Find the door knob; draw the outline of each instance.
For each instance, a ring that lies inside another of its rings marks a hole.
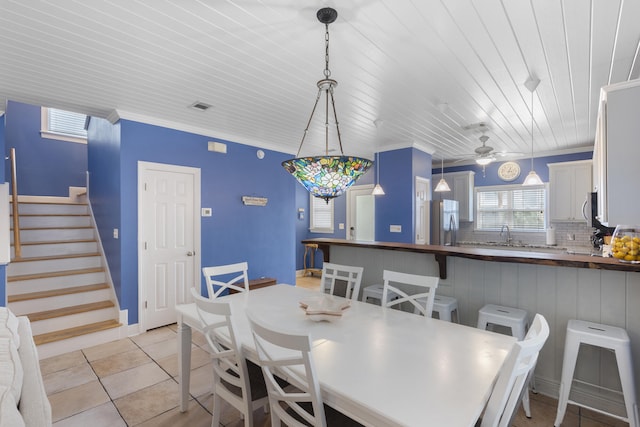
[[[187,256],[193,256],[194,254],[194,252],[190,251],[188,251],[187,254]]]

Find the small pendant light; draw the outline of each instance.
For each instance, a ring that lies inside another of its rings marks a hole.
[[[451,191],[451,190],[448,184],[444,178],[443,169],[443,157],[441,160],[441,179],[434,190],[434,192],[446,192]]]
[[[371,194],[375,196],[381,195],[385,195],[385,193],[383,189],[380,184],[380,170],[379,172],[380,153],[377,153],[376,156],[377,157],[375,162],[376,166],[376,184]]]
[[[522,185],[525,186],[534,186],[543,185],[543,182],[534,169],[533,151],[534,137],[534,116],[533,112],[534,94],[535,91],[540,82],[541,81],[530,76],[524,84],[527,89],[531,92],[531,169],[529,173],[525,179]]]

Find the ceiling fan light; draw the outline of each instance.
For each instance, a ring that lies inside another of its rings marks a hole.
[[[478,165],[485,166],[493,162],[496,159],[493,157],[480,157],[482,158],[478,158],[475,160]]]
[[[525,179],[522,185],[525,186],[536,186],[543,185],[543,182],[539,176],[535,171],[536,170],[531,170]]]

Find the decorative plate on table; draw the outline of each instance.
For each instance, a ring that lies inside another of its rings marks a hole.
[[[350,300],[329,295],[300,301],[300,306],[305,312],[309,319],[316,321],[332,321],[340,318],[344,310],[350,307]]]

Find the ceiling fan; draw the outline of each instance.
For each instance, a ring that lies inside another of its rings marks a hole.
[[[492,146],[486,145],[490,137],[485,134],[489,129],[486,123],[482,122],[469,125],[462,128],[466,130],[480,130],[483,134],[478,138],[482,145],[475,148],[474,153],[465,156],[454,163],[456,163],[464,161],[473,160],[479,165],[483,167],[483,173],[486,166],[495,161],[501,157],[512,157],[522,155],[522,153],[506,152],[496,152]]]

